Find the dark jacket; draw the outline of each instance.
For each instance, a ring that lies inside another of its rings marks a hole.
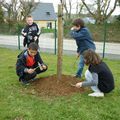
[[[18,57],[16,64],[16,72],[19,77],[22,78],[22,77],[24,73],[25,68],[29,68],[26,66],[26,60],[28,53],[28,52],[29,51],[25,50],[19,54]],[[43,64],[43,62],[40,55],[39,56],[39,52],[37,52],[37,54],[35,56],[35,62],[33,66],[31,68],[37,67],[38,66],[38,62],[41,64]]]
[[[102,92],[107,93],[113,90],[114,88],[114,79],[111,71],[107,65],[108,64],[106,64],[103,62],[99,63],[101,64],[95,65],[90,65],[89,67],[89,71],[92,72],[99,74],[98,75],[98,87]]]
[[[89,30],[85,27],[81,28],[80,29],[80,30],[75,31],[77,30],[71,30],[70,34],[71,34],[72,37],[76,40],[77,48],[77,52],[81,54],[82,53],[86,50],[88,49],[92,49],[95,50],[96,48],[95,49],[95,44],[94,44],[91,36]]]
[[[24,33],[23,32],[28,34],[25,36],[22,34],[24,37],[25,37],[23,42],[23,44],[25,47],[27,43],[28,44],[32,42],[34,42],[34,38],[35,36],[39,37],[40,33],[40,31],[37,24],[33,22],[33,24],[31,25],[26,25],[24,29],[23,28],[22,33]],[[37,41],[38,43],[38,40]]]

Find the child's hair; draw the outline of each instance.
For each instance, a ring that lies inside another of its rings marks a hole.
[[[72,24],[75,26],[79,27],[80,25],[81,28],[85,27],[84,22],[82,19],[78,18],[74,20],[73,20]]]
[[[28,48],[36,51],[38,50],[38,45],[35,43],[33,42],[29,44]]]
[[[102,60],[98,54],[94,51],[90,49],[87,50],[83,52],[83,56],[85,60],[85,64],[88,65],[92,64],[95,65],[100,64]]]
[[[26,19],[29,18],[34,18],[30,15],[29,14],[26,18]]]

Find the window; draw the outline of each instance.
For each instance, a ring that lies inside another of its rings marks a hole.
[[[52,29],[52,22],[48,22],[47,25],[47,29]]]
[[[46,12],[47,15],[50,15],[50,12]]]

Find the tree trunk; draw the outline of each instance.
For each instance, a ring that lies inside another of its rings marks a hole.
[[[63,6],[62,5],[58,5],[58,51],[57,64],[57,75],[58,81],[61,80],[62,72],[62,62],[63,48],[63,23],[62,19],[63,13],[63,7],[62,9]]]

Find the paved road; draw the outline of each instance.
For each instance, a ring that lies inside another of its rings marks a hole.
[[[54,52],[55,44],[53,34],[43,34],[40,36],[40,40],[39,44],[41,49],[41,51],[48,52]],[[106,43],[105,52],[105,56],[110,56],[112,58],[119,58],[120,60],[120,43]],[[10,36],[0,35],[0,46],[3,47],[8,47],[17,48],[18,44],[18,36],[14,36],[8,35]],[[76,49],[76,44],[74,40],[66,39],[64,39],[63,46],[64,53],[71,54],[75,54],[77,47]],[[102,54],[103,50],[103,43],[101,42],[95,42],[97,50],[96,48],[96,51],[101,54]],[[20,45],[22,46],[23,40],[23,38],[24,37],[20,36]],[[24,47],[22,47],[20,47],[22,48]]]

